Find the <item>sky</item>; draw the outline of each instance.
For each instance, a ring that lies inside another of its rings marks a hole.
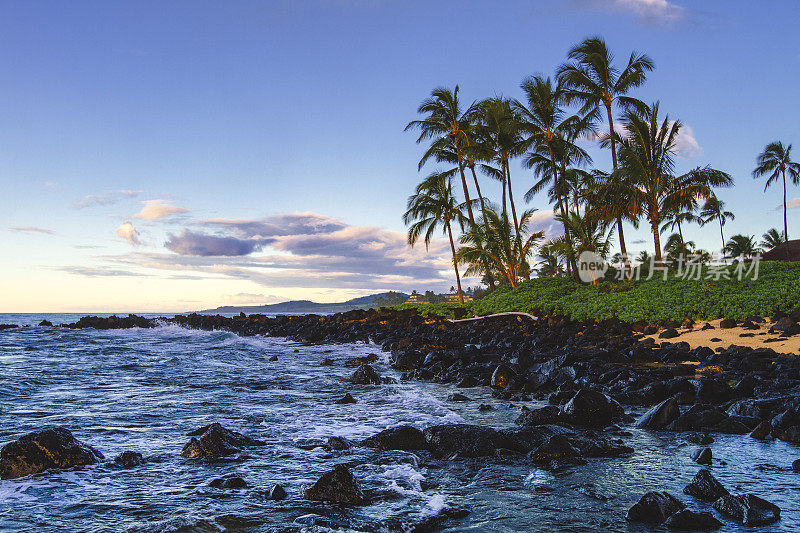
[[[479,1],[345,0],[58,2],[0,0],[0,312],[85,312],[186,311],[233,304],[264,304],[290,299],[335,301],[386,290],[446,290],[454,283],[445,240],[408,248],[401,218],[409,194],[434,163],[419,172],[416,165],[424,149],[404,128],[433,87],[458,85],[465,102],[498,95],[521,98],[520,81],[535,73],[552,75],[569,48],[589,36],[601,35],[621,62],[634,50],[650,55],[657,67],[633,95],[647,102],[660,101],[662,111],[683,122],[678,171],[708,164],[731,173],[737,184],[718,193],[736,215],[724,232],[757,235],[782,224],[780,188],[766,190],[751,175],[756,156],[771,140],[800,143],[796,94],[800,76],[800,48],[795,27],[800,11],[797,1],[573,0]],[[686,237],[705,249],[720,249],[718,228],[687,227]],[[526,206],[538,209],[536,227],[557,234],[546,197],[539,195]],[[652,250],[652,236],[627,225],[628,251]],[[534,176],[515,161],[511,170],[519,203]],[[596,168],[610,168],[610,154],[587,142]],[[800,210],[789,209],[789,236],[800,234]],[[800,188],[789,187],[790,208],[800,207]],[[485,195],[497,198],[500,188],[484,179]]]

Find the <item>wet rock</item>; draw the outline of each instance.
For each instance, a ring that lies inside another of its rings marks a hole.
[[[464,424],[445,424],[426,428],[423,432],[428,448],[436,457],[451,457],[456,456],[464,458],[488,456],[492,456],[498,448],[509,448],[513,446],[504,435],[493,428],[481,426]]]
[[[422,431],[410,425],[403,425],[397,427],[386,429],[362,441],[363,446],[385,450],[403,450],[407,451],[427,449],[428,445]]]
[[[796,472],[800,472],[800,459],[793,461],[792,466],[793,471]]]
[[[750,433],[752,426],[749,427],[739,420],[730,417],[723,420],[711,428],[712,430],[720,433],[744,435]]]
[[[701,469],[694,477],[691,483],[686,486],[683,490],[685,494],[690,495],[705,501],[713,502],[724,496],[729,494],[728,490],[706,469]]]
[[[114,458],[114,463],[121,467],[128,468],[132,468],[140,465],[144,463],[144,460],[142,454],[137,452],[131,451],[125,451],[120,454]]]
[[[229,430],[223,427],[218,423],[213,423],[186,434],[193,438],[185,445],[181,453],[182,458],[195,458],[208,457],[208,458],[229,456],[240,452],[242,447],[263,446],[267,443],[246,436],[240,433]]]
[[[339,399],[334,402],[336,404],[352,404],[357,403],[350,393],[346,393],[343,397]]]
[[[479,411],[492,411],[496,409],[491,405],[487,404],[480,404],[478,408]]]
[[[567,437],[560,435],[554,435],[543,445],[539,447],[528,455],[531,460],[536,463],[567,462],[580,456],[580,451],[571,444]]]
[[[496,367],[491,377],[490,386],[495,389],[506,389],[512,381],[516,378],[516,374],[509,366],[501,364]]]
[[[561,416],[561,410],[559,407],[551,405],[536,409],[529,409],[523,406],[521,413],[515,422],[518,424],[525,426],[533,426],[551,424],[557,423]]]
[[[376,385],[381,383],[381,376],[368,364],[362,364],[353,374],[350,380],[351,383],[365,385]]]
[[[327,447],[333,450],[340,451],[349,449],[353,444],[350,440],[340,436],[336,436],[332,437],[329,437],[327,441]]]
[[[43,327],[52,327],[52,323],[50,321],[46,320],[42,320],[38,325],[38,326]]]
[[[652,429],[662,429],[666,427],[680,416],[680,409],[677,400],[673,397],[652,408],[640,418],[636,427]]]
[[[280,485],[277,484],[272,487],[267,495],[268,499],[277,501],[285,499],[288,496],[284,488]]]
[[[614,400],[602,393],[588,389],[581,389],[578,393],[574,395],[564,407],[562,413],[572,424],[588,426],[603,426],[611,424],[623,411],[620,405]]]
[[[279,361],[278,360],[278,355],[273,355],[267,359],[271,362]]]
[[[691,456],[692,460],[699,464],[704,465],[710,465],[712,461],[712,450],[707,447],[694,451]]]
[[[737,326],[737,321],[732,319],[727,318],[720,321],[719,327],[722,329],[729,329],[733,328]]]
[[[729,495],[723,496],[714,502],[713,507],[719,512],[743,525],[748,525],[752,526],[770,524],[780,519],[780,508],[772,503],[751,494],[743,494],[745,495],[733,496]]]
[[[45,471],[51,469],[62,469],[93,464],[105,458],[98,450],[75,439],[68,429],[61,427],[51,427],[42,430],[24,435],[17,440],[7,444],[0,451],[0,479],[8,479],[21,477]]]
[[[227,475],[220,478],[213,479],[209,484],[210,487],[224,489],[239,489],[249,487],[245,480],[238,476],[234,475]]]
[[[600,457],[609,458],[618,457],[634,453],[634,449],[628,446],[623,445],[621,441],[611,442],[605,439],[598,439],[590,442],[589,444],[581,446],[581,454],[587,457]]]
[[[727,418],[726,414],[720,410],[705,404],[695,404],[669,425],[669,429],[677,431],[690,431],[707,430],[712,428]]]
[[[669,517],[685,508],[685,504],[667,492],[648,492],[634,506],[630,508],[627,514],[627,520],[636,522],[657,523],[664,523]]]
[[[305,490],[305,498],[309,500],[339,503],[349,505],[360,505],[365,503],[365,499],[358,482],[349,469],[343,465],[337,465],[334,469],[322,475],[314,485]]]
[[[333,366],[334,363],[332,359],[328,358],[325,358],[321,360],[320,365],[323,366]]]
[[[471,398],[459,393],[452,393],[454,394],[450,394],[447,398],[448,401],[457,402],[464,402],[471,401]]]
[[[679,336],[681,334],[674,328],[668,328],[659,334],[658,337],[664,339],[669,339],[674,338]]]
[[[766,440],[770,435],[772,431],[772,426],[770,422],[764,419],[750,434],[751,437],[760,440]]]
[[[723,524],[718,520],[709,512],[697,512],[687,509],[683,509],[671,515],[665,522],[666,527],[670,529],[682,531],[707,531],[719,529]]]
[[[800,426],[794,425],[786,429],[780,434],[778,438],[783,441],[793,443],[800,443]]]
[[[703,446],[710,444],[714,442],[714,438],[707,433],[689,433],[686,438],[689,442]]]

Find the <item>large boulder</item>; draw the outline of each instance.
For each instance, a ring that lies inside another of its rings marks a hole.
[[[356,384],[366,385],[381,384],[381,376],[368,364],[362,364],[353,374],[350,380],[351,383]]]
[[[712,462],[712,451],[709,447],[704,447],[693,452],[691,455],[692,460],[699,464],[704,465],[710,465]]]
[[[723,524],[718,520],[709,512],[696,512],[688,509],[684,509],[673,514],[666,520],[665,524],[667,528],[681,531],[707,531],[719,529]]]
[[[426,428],[423,432],[427,445],[433,455],[440,457],[449,457],[456,456],[464,458],[469,457],[478,457],[494,455],[497,449],[512,446],[511,440],[502,433],[490,427],[464,424],[445,424]]]
[[[522,410],[519,416],[515,421],[518,424],[525,426],[534,426],[552,424],[557,423],[561,417],[561,409],[556,406],[550,405],[531,410],[523,406]]]
[[[386,429],[362,441],[361,445],[382,450],[420,450],[427,449],[427,443],[422,431],[412,426],[406,425],[402,425],[397,427]]]
[[[666,400],[652,408],[640,418],[636,427],[652,429],[664,429],[680,416],[680,409],[677,401],[674,397]]]
[[[724,496],[729,494],[728,490],[706,469],[701,469],[694,477],[691,483],[686,486],[683,490],[685,494],[693,496],[706,501],[713,502]]]
[[[547,442],[530,453],[529,456],[534,463],[559,463],[572,461],[580,455],[580,451],[571,444],[567,437],[560,435],[553,435]]]
[[[61,427],[51,427],[42,430],[24,435],[17,440],[7,444],[0,451],[0,478],[5,479],[17,478],[45,471],[51,469],[62,469],[93,464],[105,458],[98,450],[75,439],[68,429]]]
[[[604,394],[590,389],[581,389],[565,405],[562,410],[564,416],[571,424],[582,426],[589,426],[602,427],[610,424],[623,413],[623,410],[617,402]]]
[[[314,485],[305,490],[305,498],[309,500],[324,501],[352,505],[360,505],[365,503],[365,497],[361,490],[358,482],[349,469],[343,465],[337,465],[334,469],[323,474]]]
[[[780,519],[780,508],[772,503],[751,494],[745,494],[737,496],[727,495],[723,496],[713,503],[713,507],[722,514],[744,525],[752,526],[770,524]]]
[[[516,378],[516,374],[508,365],[501,364],[496,367],[491,377],[490,384],[491,387],[497,389],[506,389],[512,381]]]
[[[229,456],[240,452],[242,447],[263,446],[267,443],[246,436],[240,433],[229,430],[223,427],[218,423],[211,423],[187,434],[193,438],[182,448],[181,456],[188,458],[196,458],[207,457],[211,458]]]
[[[123,468],[132,468],[140,465],[144,463],[144,459],[141,453],[133,451],[125,451],[120,454],[114,458],[114,463],[119,466]]]
[[[640,500],[640,501],[630,508],[627,514],[627,520],[636,522],[657,523],[664,523],[669,517],[685,508],[685,504],[667,492],[647,492]]]

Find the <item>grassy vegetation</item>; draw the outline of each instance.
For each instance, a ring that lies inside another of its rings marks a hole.
[[[477,316],[507,311],[531,311],[566,316],[575,320],[617,318],[629,322],[643,320],[654,322],[665,320],[734,318],[743,319],[749,316],[769,316],[778,311],[788,312],[800,307],[800,263],[761,262],[758,279],[737,280],[732,266],[728,267],[731,279],[705,279],[708,273],[704,271],[702,280],[680,278],[673,273],[665,281],[659,272],[652,279],[621,283],[606,281],[596,285],[585,285],[566,277],[532,279],[522,283],[514,289],[505,286],[476,302],[465,304],[470,314]],[[452,308],[461,307],[457,304],[401,304],[399,308],[418,308],[421,313],[452,316]]]

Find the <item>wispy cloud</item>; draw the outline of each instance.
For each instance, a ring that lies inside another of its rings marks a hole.
[[[198,233],[185,229],[176,235],[170,233],[165,244],[167,249],[180,255],[197,256],[241,256],[248,255],[260,249],[264,244],[258,240],[252,239],[240,239],[229,236],[220,236]]]
[[[142,191],[130,190],[117,190],[115,191],[106,191],[100,194],[94,195],[88,195],[73,202],[71,206],[74,209],[82,209],[95,206],[106,206],[115,204],[124,199],[135,197],[142,193]]]
[[[261,294],[240,292],[236,294],[223,295],[222,300],[227,304],[256,304],[261,305],[281,301],[286,299],[273,295],[267,295]]]
[[[164,200],[157,199],[155,200],[147,200],[141,203],[145,206],[133,217],[136,218],[150,220],[155,220],[168,217],[177,214],[189,212],[189,210],[185,208],[173,205],[169,202]]]
[[[48,229],[30,226],[15,226],[13,227],[7,227],[8,231],[28,233],[36,233],[49,235],[53,235],[56,233],[53,231]]]
[[[688,9],[667,0],[572,0],[574,4],[609,11],[627,12],[632,14],[639,23],[648,25],[661,24],[673,24],[685,18],[690,13]]]
[[[141,244],[139,238],[139,232],[136,230],[131,222],[126,221],[122,225],[117,228],[116,233],[118,237],[123,239],[133,246],[137,246]]]
[[[787,208],[790,209],[800,207],[800,198],[795,198],[787,201],[786,204]],[[778,211],[783,210],[784,206],[785,205],[781,204],[776,207],[777,212]]]
[[[69,266],[55,268],[58,270],[72,274],[87,277],[105,277],[128,276],[133,277],[146,276],[146,274],[139,273],[126,270],[113,269],[100,267],[96,268],[92,267]]]

